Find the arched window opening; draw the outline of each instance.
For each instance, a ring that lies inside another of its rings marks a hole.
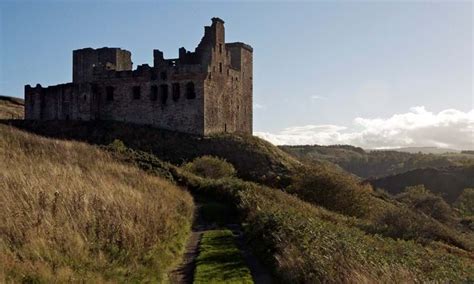
[[[160,86],[160,99],[162,104],[165,105],[167,103],[168,95],[168,85],[164,84],[163,84],[161,85]]]
[[[196,96],[194,84],[193,82],[188,82],[186,85],[186,98],[189,99],[195,99]]]
[[[175,100],[175,102],[179,100],[180,94],[180,84],[178,83],[173,83],[172,88],[172,98],[174,102]]]
[[[158,98],[158,87],[156,85],[152,85],[150,88],[150,100],[152,101],[156,101]]]

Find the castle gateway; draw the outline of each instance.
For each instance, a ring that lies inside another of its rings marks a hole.
[[[118,48],[101,48],[97,49],[87,48],[73,51],[73,82],[43,88],[39,84],[34,87],[25,85],[25,118],[31,120],[111,120],[152,125],[160,128],[201,135],[226,132],[252,134],[252,47],[241,42],[225,43],[224,21],[213,17],[211,26],[206,26],[204,36],[194,52],[186,51],[184,47],[179,49],[179,58],[171,59],[164,59],[162,51],[153,50],[153,67],[145,64],[132,71],[131,52]]]

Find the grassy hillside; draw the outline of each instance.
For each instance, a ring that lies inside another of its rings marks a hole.
[[[22,119],[24,116],[24,100],[22,99],[10,97],[2,96],[0,96],[0,119]]]
[[[322,161],[332,162],[345,170],[362,178],[375,178],[393,175],[421,168],[437,168],[446,167],[464,164],[474,163],[474,155],[455,153],[449,153],[441,155],[416,153],[408,153],[396,151],[365,151],[361,148],[348,145],[321,146],[316,145],[312,146],[280,146],[281,149],[299,159],[308,163],[318,164]]]
[[[60,141],[38,137],[4,125],[0,125],[0,223],[0,281],[32,283],[102,282],[157,282],[163,280],[168,269],[177,261],[190,230],[194,205],[190,195],[164,179],[144,173],[136,167],[118,162],[108,153],[95,147],[81,143]]]
[[[450,203],[453,203],[459,196],[465,188],[474,188],[474,165],[468,166],[451,167],[439,169],[430,168],[424,169],[418,169],[400,174],[377,179],[368,180],[374,187],[383,189],[392,194],[396,194],[400,193],[408,186],[413,186],[422,184],[432,192],[441,195],[444,199]]]
[[[377,196],[367,187],[354,182],[353,178],[333,169],[307,168],[294,178],[287,192],[230,177],[211,179],[196,176],[189,171],[192,167],[187,164],[178,168],[159,162],[154,155],[123,148],[117,156],[129,161],[136,160],[144,169],[161,174],[167,171],[177,181],[190,189],[193,193],[210,197],[227,208],[238,211],[242,222],[246,227],[246,236],[249,244],[274,272],[277,278],[287,283],[342,282],[378,282],[445,280],[457,281],[474,279],[473,254],[473,234],[459,231],[455,225],[441,223],[431,217],[410,208],[387,196]],[[202,160],[197,160],[202,168]]]
[[[420,243],[413,240],[402,240],[367,231],[367,221],[342,215],[311,204],[284,192],[234,178],[227,178],[212,180],[195,176],[182,169],[176,173],[180,180],[195,192],[207,195],[236,208],[240,213],[243,223],[247,224],[246,234],[249,244],[264,261],[271,267],[279,280],[285,283],[352,283],[409,282],[432,281],[440,282],[451,281],[472,281],[474,277],[473,256],[471,252],[444,244],[440,242]]]
[[[302,164],[294,158],[268,142],[252,136],[217,135],[205,138],[191,135],[173,132],[150,127],[116,122],[98,122],[62,121],[36,122],[23,121],[2,121],[33,132],[52,137],[85,141],[94,144],[108,145],[116,139],[120,139],[128,147],[152,153],[161,160],[180,165],[197,157],[205,155],[217,156],[225,159],[233,164],[237,171],[237,175],[244,179],[260,182],[276,187],[283,187],[289,184],[291,175]]]

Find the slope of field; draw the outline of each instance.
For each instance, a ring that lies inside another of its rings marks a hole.
[[[460,166],[458,167],[451,167],[439,169],[430,168],[424,169],[418,169],[399,174],[378,179],[374,179],[368,180],[374,187],[383,189],[392,194],[397,194],[402,192],[407,186],[411,186],[423,184],[428,189],[432,192],[441,195],[447,202],[452,203],[455,201],[465,188],[474,188],[474,166]]]
[[[291,174],[302,164],[297,160],[270,143],[254,136],[218,135],[207,137],[202,137],[158,129],[150,127],[117,122],[98,121],[94,122],[66,121],[51,121],[43,122],[21,121],[2,121],[20,128],[43,135],[65,139],[72,139],[97,144],[108,145],[116,139],[121,140],[128,147],[152,153],[160,159],[178,165],[204,155],[211,155],[223,158],[230,162],[235,166],[238,176],[244,179],[260,182],[277,187],[283,187],[289,184]]]
[[[158,282],[164,280],[167,270],[178,261],[186,239],[190,231],[194,205],[190,195],[164,179],[147,174],[135,167],[115,161],[109,154],[95,147],[77,142],[67,142],[38,137],[4,125],[0,126],[0,282],[49,283],[84,282],[88,283],[121,282]]]
[[[23,119],[24,115],[24,99],[2,96],[0,96],[0,119]]]

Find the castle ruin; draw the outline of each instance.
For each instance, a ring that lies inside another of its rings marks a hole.
[[[122,49],[105,47],[97,49],[86,48],[73,51],[73,82],[47,87],[25,85],[25,118],[31,120],[112,120],[151,125],[160,128],[200,135],[207,135],[217,133],[235,133],[252,134],[252,57],[253,49],[249,45],[239,42],[225,43],[224,21],[218,18],[212,18],[212,25],[205,27],[203,38],[193,53],[183,48],[179,48],[179,57],[174,59],[164,59],[162,51],[153,50],[153,68],[146,64],[138,66],[136,70],[132,70],[131,52]]]

